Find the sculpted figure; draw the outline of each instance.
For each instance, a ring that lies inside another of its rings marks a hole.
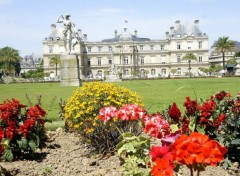
[[[71,53],[72,50],[74,50],[74,46],[79,42],[81,41],[81,38],[75,28],[75,27],[74,23],[71,22],[69,18],[70,18],[70,16],[69,14],[65,14],[64,16],[62,15],[58,18],[57,23],[63,23],[64,27],[63,33],[64,35],[64,42],[65,50],[67,53]]]

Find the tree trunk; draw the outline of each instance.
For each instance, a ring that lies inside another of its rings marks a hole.
[[[56,65],[56,77],[57,75],[57,63]]]
[[[225,52],[222,52],[223,60],[223,69],[225,72]]]

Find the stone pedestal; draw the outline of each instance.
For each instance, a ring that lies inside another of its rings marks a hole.
[[[79,73],[77,72],[80,71],[77,66],[77,62],[76,55],[70,54],[68,55],[62,55],[61,58],[61,66],[60,71],[61,75],[60,84],[62,86],[80,86],[80,78],[78,76]]]
[[[106,79],[105,82],[118,82],[122,81],[118,76],[114,75],[106,75]]]

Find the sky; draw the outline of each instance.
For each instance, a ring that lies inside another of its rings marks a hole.
[[[63,27],[56,23],[59,16],[67,13],[71,15],[71,21],[75,24],[77,29],[81,29],[83,33],[88,35],[88,41],[100,41],[104,39],[114,37],[114,30],[117,30],[120,35],[125,25],[125,20],[127,20],[128,31],[133,34],[135,29],[138,31],[138,36],[153,39],[165,39],[165,33],[171,26],[175,26],[175,21],[179,19],[182,24],[187,23],[192,23],[196,20],[199,20],[199,27],[202,32],[207,34],[209,38],[209,50],[213,42],[220,37],[227,36],[231,40],[240,41],[240,19],[239,14],[240,0],[0,0],[0,48],[8,46],[18,50],[22,57],[33,54],[36,55],[43,55],[43,47],[42,43],[45,37],[49,37],[51,30],[51,24],[57,24],[58,27]]]

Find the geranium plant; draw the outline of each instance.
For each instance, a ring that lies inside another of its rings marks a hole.
[[[16,99],[7,100],[0,104],[0,142],[1,140],[0,149],[0,155],[3,155],[7,161],[11,161],[15,158],[21,158],[23,155],[28,154],[33,155],[37,148],[42,148],[45,144],[46,137],[46,133],[44,125],[45,121],[46,111],[38,105],[36,105],[33,107],[27,108],[27,106],[22,104]]]

